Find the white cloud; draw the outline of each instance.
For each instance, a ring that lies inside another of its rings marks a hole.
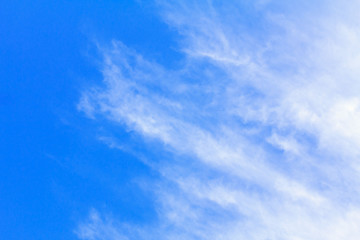
[[[89,219],[87,222],[80,225],[76,232],[77,236],[81,239],[86,239],[95,240],[99,239],[110,240],[127,240],[128,238],[124,236],[123,235],[120,231],[121,231],[118,226],[115,226],[112,222],[112,220],[108,219],[103,220],[99,214],[94,210],[92,210],[90,214]]]
[[[209,2],[159,3],[166,22],[177,29],[183,35],[183,50],[187,61],[182,69],[175,71],[146,60],[116,40],[109,49],[102,49],[104,60],[103,71],[105,87],[86,91],[78,107],[91,116],[101,114],[124,127],[162,144],[165,150],[173,153],[174,160],[170,159],[157,169],[163,175],[163,182],[157,187],[159,222],[156,226],[131,226],[148,239],[290,239],[318,240],[357,239],[360,234],[359,164],[360,134],[360,40],[359,20],[355,8],[359,10],[359,4],[351,0],[352,6],[341,6],[328,0],[300,5],[296,9],[284,3],[260,2],[228,5]],[[104,222],[97,215],[79,227],[78,236],[83,239],[113,239],[134,238],[131,232]],[[178,160],[182,156],[187,156],[193,163]]]

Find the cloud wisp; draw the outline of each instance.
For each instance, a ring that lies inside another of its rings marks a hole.
[[[82,223],[77,232],[80,239],[231,239],[278,240],[357,239],[360,234],[359,164],[360,148],[360,26],[355,9],[360,9],[356,1],[340,6],[332,1],[318,1],[291,6],[287,3],[266,1],[224,4],[207,1],[168,2],[157,2],[164,21],[179,32],[185,61],[181,69],[173,70],[148,60],[118,41],[113,41],[110,47],[102,49],[104,86],[86,90],[78,106],[90,117],[104,116],[116,126],[135,132],[145,140],[143,144],[154,144],[172,156],[168,159],[149,162],[162,176],[153,189],[156,196],[158,220],[141,226],[130,225],[103,218],[96,213],[92,213],[89,221]]]

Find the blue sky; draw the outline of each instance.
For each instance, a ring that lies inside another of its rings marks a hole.
[[[0,152],[1,164],[0,239],[78,239],[73,232],[81,218],[87,216],[91,207],[100,208],[134,221],[153,217],[153,211],[145,196],[131,180],[135,176],[147,176],[152,174],[147,166],[130,154],[120,151],[110,149],[98,139],[103,133],[111,132],[102,125],[89,120],[76,109],[82,91],[88,86],[101,81],[101,75],[97,68],[99,60],[95,42],[106,42],[114,38],[121,38],[134,47],[138,47],[160,61],[179,58],[170,50],[161,55],[154,53],[171,47],[162,43],[173,41],[166,25],[157,19],[150,6],[143,6],[131,1],[11,1],[3,4],[0,11],[1,23],[0,57],[1,65],[0,101],[1,137]],[[125,134],[120,128],[117,132],[119,137]],[[149,39],[153,38],[152,42],[142,41],[145,37]],[[161,40],[157,40],[156,36],[161,36]]]
[[[237,1],[19,1],[14,0],[0,7],[0,184],[0,239],[82,239],[86,240],[167,239],[226,239],[277,240],[358,239],[360,216],[359,182],[360,130],[360,32],[358,14],[360,6],[357,1],[348,1],[346,5],[336,1],[275,1],[269,0]]]

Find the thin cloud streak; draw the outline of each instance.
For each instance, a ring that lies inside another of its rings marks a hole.
[[[310,7],[305,4],[296,12],[285,4],[274,7],[274,3],[259,2],[242,5],[217,5],[211,2],[201,3],[158,3],[165,21],[183,36],[183,51],[187,62],[181,70],[170,70],[146,59],[116,40],[111,47],[101,49],[104,59],[102,70],[105,86],[85,91],[78,107],[92,118],[101,115],[131,131],[135,131],[146,139],[152,139],[172,153],[173,157],[155,166],[163,178],[154,190],[157,200],[159,222],[143,226],[129,226],[127,232],[104,221],[97,215],[91,215],[90,222],[79,227],[78,237],[85,239],[135,239],[134,232],[141,232],[142,237],[148,239],[315,239],[356,239],[360,234],[359,168],[360,140],[360,82],[359,78],[360,36],[359,20],[352,8],[325,1],[316,2]],[[251,17],[240,17],[255,13],[256,20],[254,25]],[[194,164],[188,164],[189,160],[181,162],[182,155],[188,157]],[[320,7],[321,11],[315,16],[315,9]],[[353,7],[360,7],[355,1]]]

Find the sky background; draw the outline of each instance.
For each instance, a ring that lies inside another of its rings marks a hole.
[[[223,239],[278,240],[357,239],[360,234],[360,163],[360,22],[358,15],[360,5],[358,1],[281,1],[262,0],[248,1],[41,1],[26,1],[14,0],[1,4],[0,12],[0,239],[74,239],[97,240],[156,239]]]
[[[139,220],[152,217],[153,213],[145,196],[131,180],[135,176],[146,176],[151,175],[147,166],[130,154],[110,149],[98,139],[106,129],[88,119],[76,109],[82,90],[90,85],[101,81],[101,75],[97,68],[98,64],[96,42],[107,42],[114,38],[120,39],[162,62],[175,62],[179,57],[175,51],[171,50],[172,34],[168,27],[155,16],[151,6],[137,4],[133,1],[15,1],[3,2],[0,12],[0,76],[0,118],[1,124],[0,165],[1,178],[0,191],[0,239],[78,239],[74,233],[78,221],[88,215],[89,209],[93,207],[108,210],[129,220]],[[119,135],[125,134],[119,129]]]

